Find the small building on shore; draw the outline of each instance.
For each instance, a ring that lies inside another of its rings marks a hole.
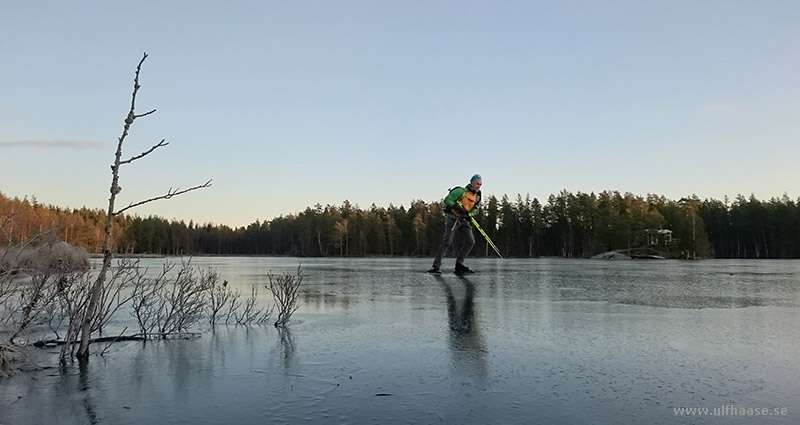
[[[668,246],[673,244],[673,231],[666,229],[646,229],[645,232],[648,246]]]

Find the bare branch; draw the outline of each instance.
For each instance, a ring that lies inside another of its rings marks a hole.
[[[165,139],[162,139],[159,143],[153,146],[148,150],[144,152],[139,155],[129,158],[128,160],[120,161],[120,165],[130,163],[136,160],[140,159],[154,151],[157,148],[166,146],[170,143],[169,142],[165,142]]]
[[[167,194],[155,197],[145,200],[130,204],[126,207],[119,210],[113,213],[115,216],[120,214],[129,209],[148,203],[158,200],[169,199],[175,196],[199,189],[204,188],[210,187],[212,180],[208,180],[206,183],[186,189],[182,190],[178,188],[174,189],[170,188],[167,193]]]
[[[145,113],[136,115],[134,113],[133,117],[134,119],[144,117],[148,115],[152,114],[156,112],[156,108],[152,110]]]
[[[131,106],[129,116],[131,123],[136,116],[133,112],[135,109],[135,103],[136,95],[140,87],[139,81],[139,77],[142,65],[148,56],[149,55],[145,52],[142,58],[138,64],[136,69],[134,81],[134,90],[132,95]]]

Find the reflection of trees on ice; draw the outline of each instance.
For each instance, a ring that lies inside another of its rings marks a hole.
[[[277,350],[280,354],[280,358],[283,363],[283,367],[287,370],[291,369],[294,363],[295,351],[295,340],[291,330],[286,327],[278,327],[277,330],[279,339],[278,340],[278,346]]]
[[[454,290],[453,286],[446,282],[443,278],[439,277],[446,294],[447,302],[449,329],[449,343],[454,363],[454,370],[466,368],[465,375],[475,376],[483,378],[487,376],[486,348],[475,319],[474,295],[475,291],[475,285],[467,279],[462,277],[460,281],[464,283],[464,290],[463,297],[460,290]]]
[[[99,423],[95,405],[91,397],[91,391],[88,367],[88,362],[84,361],[79,361],[79,390],[84,394],[83,405],[86,412],[89,423],[93,425]]]

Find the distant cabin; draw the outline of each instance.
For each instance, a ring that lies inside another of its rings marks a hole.
[[[645,231],[647,239],[647,245],[652,246],[662,245],[664,246],[673,244],[673,231],[666,229],[647,229]]]

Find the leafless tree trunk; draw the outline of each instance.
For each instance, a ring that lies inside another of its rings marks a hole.
[[[119,172],[122,165],[129,164],[148,155],[158,148],[168,145],[163,139],[148,150],[126,160],[122,160],[123,144],[135,119],[155,113],[155,109],[138,115],[135,112],[136,97],[139,89],[139,76],[142,64],[148,56],[145,52],[136,69],[130,109],[124,122],[123,132],[118,140],[114,163],[111,167],[112,173],[112,179],[106,221],[103,249],[103,263],[100,271],[90,291],[89,299],[81,325],[81,342],[76,356],[80,359],[88,359],[90,338],[92,331],[92,324],[95,320],[98,309],[103,307],[99,305],[105,285],[106,275],[111,265],[112,255],[111,247],[113,223],[115,216],[131,208],[161,199],[168,199],[174,196],[198,189],[211,186],[211,180],[201,185],[182,190],[170,188],[166,194],[130,204],[126,207],[115,211],[116,196],[122,191],[119,185]]]

